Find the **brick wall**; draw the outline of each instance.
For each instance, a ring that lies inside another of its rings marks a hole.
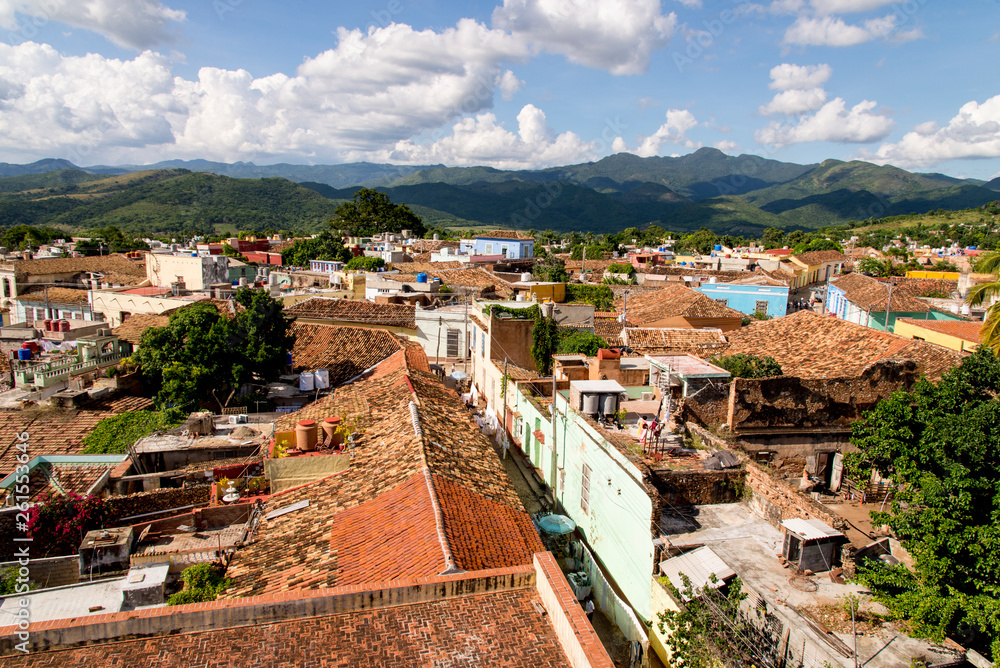
[[[751,493],[749,504],[752,510],[774,526],[779,527],[782,521],[795,518],[808,519],[817,519],[837,529],[845,528],[844,520],[827,510],[822,504],[803,494],[793,485],[770,474],[767,470],[752,462],[746,462],[746,484]]]
[[[730,384],[716,384],[707,386],[684,399],[683,412],[684,421],[694,421],[714,429],[729,422]]]
[[[200,506],[208,504],[209,498],[210,486],[205,485],[194,487],[161,489],[124,496],[107,497],[105,506],[108,514],[108,526],[116,526],[122,523],[134,523],[122,518],[192,505]]]
[[[46,588],[77,584],[79,580],[79,556],[75,555],[47,558],[31,558],[28,566],[30,581],[40,588]],[[0,562],[0,569],[19,565],[17,561]]]
[[[536,588],[562,646],[573,668],[613,668],[614,665],[568,584],[560,568],[552,554],[548,552],[540,552],[534,554],[534,566],[536,575]]]
[[[665,469],[654,469],[652,481],[664,501],[672,506],[685,505],[702,505],[737,502],[741,497],[743,492],[745,472],[741,469],[717,471],[707,470],[690,471]]]

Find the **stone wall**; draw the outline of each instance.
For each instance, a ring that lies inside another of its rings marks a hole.
[[[821,504],[802,493],[793,485],[772,475],[764,468],[752,462],[747,462],[745,482],[750,491],[749,504],[752,510],[774,526],[779,528],[782,521],[795,518],[806,519],[817,519],[837,529],[842,529],[846,526],[844,520],[828,510]]]
[[[203,506],[208,504],[210,489],[209,484],[194,487],[161,489],[125,496],[113,496],[106,499],[105,506],[108,518],[106,526],[117,526],[136,523],[125,518],[192,505]]]
[[[728,423],[729,419],[730,384],[716,384],[706,386],[684,399],[683,410],[683,421],[693,421],[713,429]]]
[[[868,367],[858,378],[804,379],[786,376],[761,379],[734,378],[732,384],[728,422],[731,433],[736,434],[758,430],[820,429],[846,428],[879,401],[900,389],[909,389],[920,376],[913,361],[883,361]]]
[[[743,495],[745,472],[741,469],[716,471],[710,470],[675,470],[654,468],[652,481],[664,502],[672,506],[700,505],[738,502]]]

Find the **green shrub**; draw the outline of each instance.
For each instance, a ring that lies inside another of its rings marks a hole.
[[[156,411],[140,410],[123,413],[100,420],[92,431],[83,440],[84,454],[124,454],[134,442],[154,432],[172,428],[181,422],[180,415],[170,411]]]
[[[169,606],[212,601],[232,583],[231,579],[225,578],[220,568],[214,564],[208,563],[203,563],[189,567],[182,572],[182,579],[184,583],[184,589],[170,596],[167,602]]]

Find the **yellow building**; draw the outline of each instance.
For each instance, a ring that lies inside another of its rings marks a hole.
[[[951,320],[919,320],[911,318],[898,318],[896,322],[894,333],[907,338],[927,341],[960,352],[970,352],[976,350],[980,344],[980,330],[983,324],[981,321]]]
[[[523,295],[524,301],[535,301],[542,302],[549,301],[559,303],[565,302],[566,296],[566,284],[561,282],[522,281],[510,284],[517,296]]]
[[[909,278],[928,279],[951,280],[958,280],[961,276],[960,272],[927,271],[906,271],[906,277]]]

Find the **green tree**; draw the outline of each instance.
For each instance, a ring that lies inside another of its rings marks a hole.
[[[554,282],[566,282],[568,278],[564,263],[558,259],[546,254],[543,260],[535,264],[532,269],[533,276],[539,281]]]
[[[333,261],[348,262],[353,256],[349,250],[345,248],[340,238],[334,235],[329,231],[324,231],[314,238],[297,240],[287,249],[282,254],[282,263],[287,266],[302,267],[308,267],[311,260]]]
[[[353,200],[337,207],[335,220],[331,222],[331,227],[344,230],[353,236],[366,236],[386,232],[399,232],[404,229],[410,229],[415,236],[422,237],[425,232],[425,227],[420,218],[404,204],[394,204],[386,194],[366,187],[355,193]]]
[[[541,314],[541,310],[536,306],[535,324],[532,330],[532,345],[530,351],[538,373],[546,376],[551,373],[552,357],[557,347],[559,338],[558,329],[554,319],[546,317]]]
[[[709,229],[702,227],[696,232],[683,236],[679,242],[679,246],[682,251],[687,251],[696,252],[700,254],[707,254],[711,252],[716,244],[720,243],[719,237]]]
[[[607,267],[606,271],[610,273],[623,274],[630,276],[634,275],[636,271],[633,265],[627,262],[614,262]]]
[[[82,239],[75,244],[75,251],[85,255],[91,255],[126,252],[126,251],[149,249],[148,245],[136,233],[125,233],[116,226],[111,225],[95,228],[88,232],[88,239]]]
[[[895,264],[891,258],[880,260],[873,258],[862,258],[855,263],[855,272],[867,274],[875,277],[884,278],[892,276],[900,276],[905,274],[905,266]]]
[[[557,349],[557,354],[583,354],[589,357],[595,356],[600,349],[609,347],[607,343],[602,337],[584,330],[569,329],[561,332]]]
[[[374,272],[386,266],[382,258],[367,256],[358,256],[351,259],[345,266],[346,269],[353,270],[361,270],[370,272]]]
[[[185,588],[168,598],[167,605],[171,606],[202,602],[214,601],[232,582],[229,578],[225,578],[220,568],[211,563],[201,563],[184,569],[181,575]]]
[[[785,232],[780,229],[771,227],[765,230],[762,236],[761,242],[766,249],[781,248],[783,244],[785,236]]]
[[[975,261],[974,268],[977,273],[991,274],[994,280],[984,283],[978,283],[968,290],[966,302],[973,307],[979,307],[992,301],[1000,295],[1000,252],[990,252],[979,256]],[[980,335],[981,344],[992,349],[995,353],[1000,354],[1000,301],[988,307]]]
[[[729,371],[733,377],[744,378],[761,378],[779,376],[783,374],[780,364],[770,356],[761,357],[739,353],[732,355],[711,358],[710,363]]]
[[[983,347],[944,375],[937,385],[921,379],[910,392],[897,391],[852,425],[852,443],[859,449],[845,457],[845,467],[851,478],[864,485],[874,471],[893,482],[894,496],[887,511],[871,513],[875,525],[888,525],[914,560],[912,570],[903,565],[889,567],[874,559],[859,564],[857,577],[898,619],[907,619],[915,633],[939,640],[948,634],[1000,660],[1000,522],[1000,400],[1000,363],[991,349]]]

